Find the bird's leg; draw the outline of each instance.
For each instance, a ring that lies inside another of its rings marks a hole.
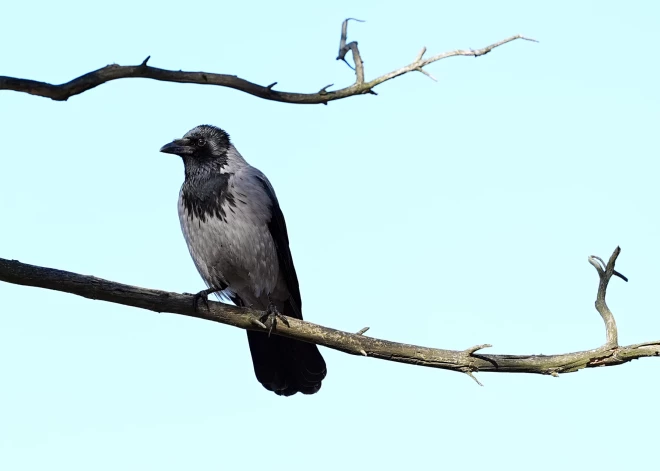
[[[260,318],[260,320],[268,329],[268,336],[270,337],[271,333],[276,326],[278,319],[284,323],[289,328],[289,323],[287,319],[279,312],[275,304],[271,301],[270,301],[265,315]]]
[[[210,288],[201,291],[194,295],[193,302],[194,311],[198,312],[198,305],[201,299],[205,305],[207,310],[210,310],[208,302],[208,295],[218,292],[223,290],[222,289],[216,288]]]

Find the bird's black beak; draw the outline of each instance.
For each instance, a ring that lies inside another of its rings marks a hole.
[[[180,156],[192,154],[194,150],[191,139],[177,139],[161,147],[160,152],[178,155]]]

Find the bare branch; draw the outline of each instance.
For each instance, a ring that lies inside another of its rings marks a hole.
[[[231,88],[268,100],[296,104],[326,104],[331,101],[359,95],[371,94],[376,95],[373,88],[389,80],[413,71],[418,71],[434,79],[423,67],[439,60],[455,56],[472,56],[476,57],[486,54],[495,48],[517,39],[535,41],[517,34],[477,50],[457,50],[436,55],[426,60],[422,60],[426,47],[422,50],[411,64],[381,76],[371,81],[365,81],[364,66],[356,41],[346,43],[347,27],[348,21],[355,19],[349,18],[343,22],[338,59],[344,60],[348,64],[344,56],[351,50],[355,64],[356,80],[354,84],[335,91],[327,91],[327,86],[315,93],[282,92],[273,90],[276,81],[265,87],[233,75],[203,72],[177,71],[152,67],[147,64],[150,55],[141,64],[133,66],[124,66],[112,64],[88,73],[59,85],[27,79],[4,76],[0,76],[0,90],[10,90],[50,98],[57,101],[65,101],[71,97],[85,92],[110,81],[127,78],[143,78],[167,82],[212,85]]]
[[[555,355],[494,355],[476,354],[477,351],[490,345],[479,345],[460,351],[424,347],[388,341],[364,336],[364,329],[356,333],[345,332],[288,317],[289,327],[278,327],[273,334],[313,343],[355,355],[365,356],[403,363],[462,372],[476,379],[473,372],[507,372],[545,374],[555,376],[585,368],[617,365],[639,358],[660,356],[660,340],[619,347],[616,340],[616,325],[612,314],[605,303],[605,293],[609,279],[613,274],[615,261],[621,251],[617,248],[605,268],[598,266],[596,257],[590,257],[588,261],[598,268],[601,278],[597,296],[596,307],[605,321],[608,339],[604,346],[591,350]],[[0,281],[16,284],[56,290],[81,296],[159,312],[167,312],[214,321],[248,330],[267,330],[266,326],[259,320],[264,316],[263,312],[235,307],[224,303],[209,302],[210,309],[194,310],[193,296],[132,286],[64,271],[30,265],[0,258]]]

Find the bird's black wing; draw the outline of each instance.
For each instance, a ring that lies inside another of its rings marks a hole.
[[[276,248],[281,273],[285,280],[292,301],[291,312],[283,312],[283,314],[302,319],[302,305],[299,284],[292,257],[289,245],[289,241],[287,229],[284,217],[273,189],[269,182],[265,178],[257,177],[268,195],[272,202],[271,217],[268,227]]]
[[[319,389],[327,371],[325,362],[316,345],[275,335],[271,336],[264,332],[247,331],[256,376],[263,386],[279,395],[289,396],[299,392],[306,394],[315,394]],[[300,289],[290,250],[286,224],[272,186],[265,178],[257,177],[272,202],[271,210],[272,214],[268,227],[276,248],[281,276],[283,276],[291,297],[283,304],[281,313],[287,316],[302,319]]]

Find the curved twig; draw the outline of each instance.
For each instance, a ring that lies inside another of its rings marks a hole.
[[[606,345],[615,349],[618,345],[618,335],[616,323],[613,315],[605,301],[607,287],[611,278],[615,273],[627,282],[627,278],[615,271],[614,266],[617,258],[621,251],[620,247],[617,247],[610,258],[607,264],[599,257],[591,255],[588,259],[589,263],[595,267],[598,273],[600,281],[595,304],[596,309],[600,314],[605,324],[606,328],[607,340]]]
[[[352,333],[338,330],[291,318],[288,327],[280,327],[272,333],[324,346],[351,354],[410,364],[462,372],[472,376],[477,371],[545,374],[555,376],[585,368],[618,365],[638,358],[660,356],[660,340],[619,347],[616,343],[616,327],[613,316],[605,304],[605,291],[620,249],[617,248],[606,267],[597,266],[595,257],[590,257],[589,261],[596,266],[601,276],[596,306],[605,321],[607,333],[607,343],[598,349],[555,355],[498,355],[474,353],[488,345],[479,345],[460,351],[423,347],[373,338],[364,335],[365,329]],[[263,330],[267,328],[259,320],[264,312],[241,308],[218,302],[209,302],[210,309],[194,310],[193,296],[132,286],[64,271],[25,264],[0,258],[0,281],[67,292],[88,298],[101,300],[154,311],[179,314],[213,321],[249,330]]]
[[[351,49],[356,66],[356,80],[353,85],[334,91],[328,91],[326,86],[316,93],[303,93],[276,91],[272,88],[277,82],[262,86],[233,75],[203,72],[176,71],[158,68],[147,65],[150,55],[141,64],[133,66],[124,66],[112,64],[88,73],[59,85],[27,79],[4,76],[0,76],[0,90],[18,91],[59,101],[65,101],[69,98],[87,91],[110,81],[127,78],[144,78],[168,82],[212,85],[231,88],[268,100],[297,104],[326,104],[331,101],[359,95],[370,94],[376,95],[373,88],[389,80],[413,71],[419,71],[431,77],[422,67],[445,58],[456,56],[472,56],[476,57],[486,54],[495,48],[517,39],[535,41],[517,34],[477,50],[457,50],[440,54],[425,60],[420,55],[410,64],[365,83],[363,63],[355,41],[346,44],[346,33],[347,19],[342,24],[342,36],[338,59],[345,59],[346,53]]]
[[[359,22],[363,22],[365,21],[354,18],[348,18],[343,21],[338,55],[336,59],[344,61],[356,74],[356,84],[360,84],[364,83],[364,69],[363,62],[360,55],[357,42],[353,41],[349,43],[346,43],[347,37],[347,30],[348,22],[352,20]],[[350,52],[351,50],[355,65],[354,69],[348,62],[345,57],[349,50]]]

